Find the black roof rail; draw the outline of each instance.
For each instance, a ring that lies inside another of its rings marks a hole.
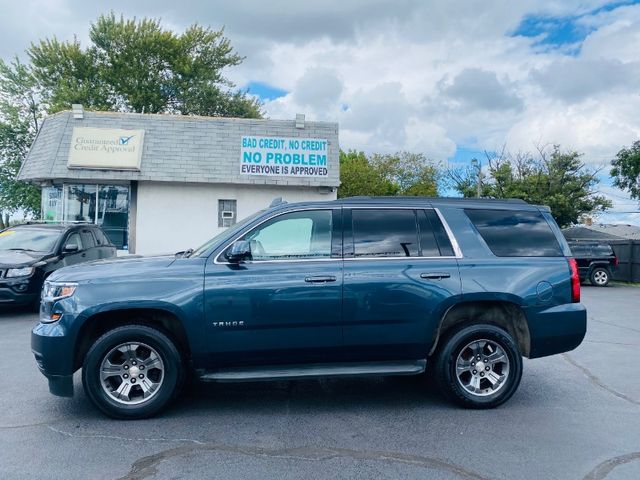
[[[514,198],[508,198],[504,199],[492,198],[460,197],[434,197],[412,196],[355,196],[338,199],[343,202],[356,202],[366,200],[393,201],[422,200],[432,202],[468,202],[491,203],[505,203],[527,204],[525,200]]]
[[[280,197],[276,197],[278,198],[274,198],[269,206],[269,208],[270,208],[288,203]]]

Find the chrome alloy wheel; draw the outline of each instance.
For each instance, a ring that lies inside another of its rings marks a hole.
[[[608,281],[608,273],[603,270],[597,270],[593,275],[593,279],[595,283],[599,285],[603,285],[607,283]]]
[[[476,396],[486,396],[496,393],[504,386],[509,375],[509,359],[503,348],[494,341],[486,339],[473,340],[461,350],[456,361],[456,378],[460,385],[469,393]]]
[[[112,400],[125,405],[136,405],[147,401],[158,393],[164,379],[164,364],[156,350],[146,344],[135,342],[128,342],[117,346],[109,351],[103,358],[100,368],[100,382],[103,389]]]

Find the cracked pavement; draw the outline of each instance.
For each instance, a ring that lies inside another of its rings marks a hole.
[[[148,420],[131,422],[107,420],[88,403],[76,374],[76,396],[70,400],[51,396],[29,350],[29,332],[36,319],[35,314],[14,310],[0,313],[0,479],[152,479],[167,478],[286,479],[302,478],[559,479],[640,479],[640,376],[636,356],[640,349],[640,288],[616,286],[605,288],[583,287],[583,300],[589,311],[589,330],[584,343],[571,353],[527,361],[520,389],[506,405],[491,411],[465,411],[449,405],[419,377],[375,378],[239,384],[193,384],[164,416]]]

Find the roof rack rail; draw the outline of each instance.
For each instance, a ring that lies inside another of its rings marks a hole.
[[[271,208],[279,205],[286,204],[288,203],[280,197],[276,197],[278,198],[274,198],[269,206],[269,208]]]
[[[474,202],[499,203],[503,202],[511,203],[524,204],[528,203],[524,200],[516,198],[507,198],[503,199],[495,198],[460,197],[436,197],[414,196],[354,196],[340,199],[343,202],[369,200],[392,201],[403,201],[415,199],[416,200],[436,201],[457,202]]]
[[[70,220],[62,221],[33,220],[29,220],[25,222],[22,222],[21,225],[36,225],[40,224],[45,225],[54,225],[52,224],[61,225],[72,225],[93,224],[93,222],[88,221],[84,220],[80,221],[68,221]]]

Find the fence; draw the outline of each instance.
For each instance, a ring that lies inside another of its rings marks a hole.
[[[613,273],[613,279],[616,280],[630,282],[640,282],[640,240],[608,240],[601,243],[607,243],[611,245],[618,259],[619,263],[618,267]]]

